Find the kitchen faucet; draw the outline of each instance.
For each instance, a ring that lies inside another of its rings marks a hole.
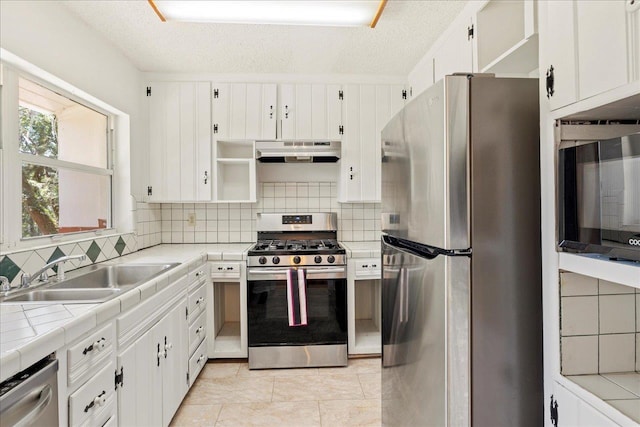
[[[26,273],[21,276],[21,283],[20,288],[25,288],[29,286],[36,278],[39,278],[41,282],[46,282],[48,279],[47,270],[54,267],[54,266],[58,265],[57,276],[59,281],[65,280],[65,272],[63,266],[64,262],[75,259],[82,261],[86,259],[86,254],[80,254],[82,255],[64,256],[59,258],[55,260],[48,263],[36,272],[31,275]]]
[[[0,292],[6,292],[12,289],[9,281],[7,277],[3,276],[0,276]]]

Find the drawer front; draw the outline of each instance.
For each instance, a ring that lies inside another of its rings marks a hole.
[[[361,277],[376,278],[380,278],[381,272],[381,260],[378,258],[372,258],[368,259],[358,259],[351,261],[355,267],[355,276],[359,278]]]
[[[206,335],[206,315],[203,311],[195,321],[189,328],[189,355],[193,354],[193,353],[204,339]]]
[[[112,323],[80,340],[75,344],[69,347],[67,351],[68,365],[68,379],[70,388],[82,380],[89,374],[96,371],[98,366],[107,360],[113,351],[114,347],[115,333],[115,329]]]
[[[208,359],[207,354],[206,342],[204,340],[198,347],[189,360],[189,388],[194,383],[197,377],[206,364]]]
[[[113,413],[113,407],[115,399],[114,380],[114,363],[110,363],[81,387],[69,396],[69,426],[78,426],[83,424],[90,425],[101,425],[105,423]]]
[[[196,288],[189,294],[188,301],[188,314],[189,312],[188,321],[190,325],[200,314],[205,312],[206,302],[206,284],[204,281],[200,286]]]
[[[190,284],[196,281],[205,280],[209,270],[209,266],[206,264],[202,264],[196,268],[188,274],[188,281]]]
[[[211,278],[234,278],[239,279],[241,275],[241,264],[236,262],[217,262],[211,264]]]

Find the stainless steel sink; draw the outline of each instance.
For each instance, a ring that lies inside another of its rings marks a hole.
[[[97,264],[70,272],[67,279],[56,283],[20,290],[12,294],[0,299],[1,302],[22,303],[32,302],[45,303],[97,303],[109,300],[152,279],[157,276],[181,264],[179,263],[171,263],[153,264],[148,263],[144,264]]]
[[[78,275],[52,285],[47,288],[51,289],[88,289],[119,288],[143,283],[147,281],[169,269],[179,265],[179,263],[168,263],[164,264],[147,264],[97,265],[95,269],[84,274]]]
[[[68,303],[96,303],[106,301],[119,295],[124,290],[117,288],[111,289],[39,289],[30,291],[26,293],[7,298],[5,302],[45,302]]]

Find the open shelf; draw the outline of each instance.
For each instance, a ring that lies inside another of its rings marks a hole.
[[[239,357],[246,357],[246,352],[243,348],[242,330],[240,321],[241,315],[241,291],[239,282],[213,282],[213,338],[210,357],[218,358]]]
[[[226,141],[218,140],[216,150],[217,154],[216,159],[254,159],[255,155],[254,150],[254,145],[253,141]]]
[[[251,159],[218,159],[216,162],[217,176],[216,185],[216,200],[221,201],[236,202],[240,201],[249,202],[255,202],[256,198],[255,183],[255,160]]]
[[[507,75],[517,75],[526,76],[538,69],[538,36],[536,26],[536,14],[534,2],[518,0],[510,1],[489,1],[477,14],[477,64],[479,71]]]
[[[349,307],[349,354],[381,354],[381,288],[380,271],[376,269],[380,262],[376,259],[369,260],[352,260],[349,265],[348,301]]]

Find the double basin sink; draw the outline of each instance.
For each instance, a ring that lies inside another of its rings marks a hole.
[[[171,269],[181,264],[179,263],[164,263],[162,264],[98,264],[83,268],[69,273],[69,278],[52,284],[38,286],[37,288],[18,291],[15,295],[7,296],[0,301],[10,303],[56,303],[60,304],[71,303],[100,303],[114,298],[129,290],[141,285]]]

